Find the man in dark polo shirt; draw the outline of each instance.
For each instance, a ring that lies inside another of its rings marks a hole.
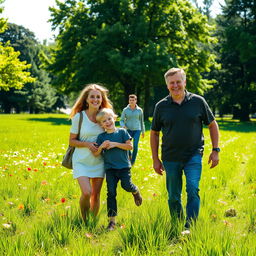
[[[192,220],[196,220],[198,216],[200,204],[199,189],[199,184],[202,168],[202,158],[204,147],[204,139],[202,131],[203,123],[209,127],[212,149],[208,162],[212,168],[218,165],[219,159],[218,154],[220,150],[218,146],[219,134],[218,126],[210,109],[204,98],[198,95],[189,92],[185,90],[186,84],[186,75],[183,69],[176,68],[172,68],[165,73],[164,77],[170,94],[156,104],[151,128],[150,139],[154,171],[162,176],[165,169],[166,175],[166,185],[168,193],[168,203],[171,215],[180,217],[184,216],[181,202],[182,180],[183,170],[186,178],[187,205],[186,208],[186,222],[185,227],[189,228]],[[159,134],[162,130],[162,161],[158,157],[159,140]]]

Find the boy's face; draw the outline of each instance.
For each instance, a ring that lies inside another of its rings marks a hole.
[[[112,115],[110,114],[105,114],[102,118],[100,123],[103,129],[107,130],[105,131],[110,131],[115,130],[115,121]]]

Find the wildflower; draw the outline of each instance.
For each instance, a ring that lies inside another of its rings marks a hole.
[[[66,206],[65,209],[67,210],[71,208],[71,206]]]
[[[43,162],[43,165],[46,166],[48,164],[45,162]]]
[[[65,198],[61,198],[61,202],[64,203],[66,202],[66,199]]]
[[[11,225],[6,223],[4,224],[2,224],[4,228],[9,229],[11,228]]]
[[[50,198],[45,198],[44,200],[45,202],[49,202],[50,200]]]
[[[158,195],[155,193],[153,193],[153,197],[156,197]]]
[[[224,225],[227,226],[231,226],[233,225],[229,222],[225,220],[223,220]]]
[[[88,238],[92,238],[94,236],[90,233],[86,233],[85,236]]]
[[[37,172],[39,170],[36,168],[34,168],[34,172]]]
[[[41,185],[47,185],[48,184],[46,180],[43,180],[41,183]]]
[[[14,175],[10,174],[9,174],[10,177]]]
[[[29,167],[26,169],[29,171],[33,170]]]
[[[18,207],[19,210],[23,210],[24,209],[24,205],[23,204],[19,204]]]
[[[227,202],[223,201],[224,200],[219,199],[218,202],[224,205],[227,205]]]
[[[125,224],[121,224],[120,228],[123,229],[125,228]]]
[[[185,230],[180,233],[184,236],[187,235],[190,235],[190,231],[189,230]]]
[[[216,214],[212,214],[211,216],[212,220],[216,220],[217,219],[217,215]]]
[[[9,205],[12,206],[15,204],[12,202],[8,202]]]

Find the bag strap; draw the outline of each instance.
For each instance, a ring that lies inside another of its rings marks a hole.
[[[78,129],[78,140],[80,135],[81,125],[83,120],[83,116],[82,112],[79,113],[80,115]]]

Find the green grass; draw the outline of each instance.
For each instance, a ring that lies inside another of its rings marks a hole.
[[[105,181],[102,189],[100,214],[96,220],[91,219],[86,227],[81,220],[78,204],[80,193],[77,181],[73,179],[71,171],[61,167],[60,162],[67,147],[70,126],[70,122],[65,115],[45,115],[0,115],[0,130],[1,134],[0,149],[0,249],[1,255],[132,255],[196,255],[200,256],[217,255],[256,255],[256,191],[255,158],[256,146],[255,140],[256,134],[256,123],[240,123],[228,119],[218,120],[221,130],[220,156],[221,160],[219,166],[213,169],[209,169],[207,162],[211,147],[208,130],[204,130],[206,141],[205,154],[203,162],[203,173],[200,186],[201,205],[199,221],[193,228],[190,236],[181,236],[182,223],[172,223],[169,216],[164,178],[155,174],[153,170],[149,142],[149,130],[144,139],[140,139],[138,160],[132,170],[132,175],[134,183],[139,186],[144,200],[141,207],[135,206],[131,195],[118,187],[118,208],[119,212],[117,229],[111,233],[106,231],[107,220],[106,213],[106,186]],[[236,217],[225,217],[225,211],[232,208],[236,211]],[[182,199],[186,202],[185,191]]]

